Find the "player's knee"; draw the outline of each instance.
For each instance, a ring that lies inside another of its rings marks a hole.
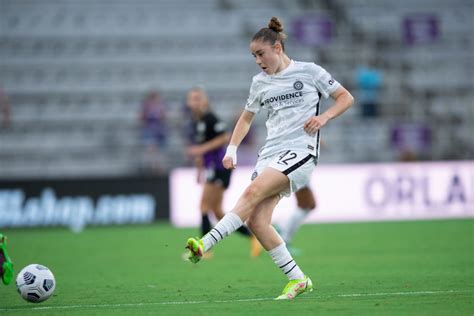
[[[201,203],[200,209],[201,207],[201,212],[202,214],[206,214],[210,212],[212,209],[211,204],[209,203]]]
[[[217,219],[218,220],[222,219],[224,216],[225,215],[222,209],[216,207],[214,210],[214,214]]]
[[[257,202],[261,196],[261,191],[258,186],[255,185],[251,185],[244,191],[243,195],[244,199],[245,199],[250,202]]]
[[[251,217],[246,221],[247,225],[252,232],[258,232],[262,228],[264,224],[263,221],[262,221],[255,217]]]
[[[312,191],[306,188],[302,189],[296,193],[297,203],[298,207],[302,209],[310,211],[316,208],[316,202],[314,197]]]
[[[213,212],[220,207],[219,203],[216,201],[210,198],[205,198],[201,201],[201,205],[200,206],[202,211],[205,212],[213,211]]]
[[[298,203],[298,207],[305,210],[310,211],[316,208],[316,204],[314,200],[312,201],[306,201],[302,203]]]

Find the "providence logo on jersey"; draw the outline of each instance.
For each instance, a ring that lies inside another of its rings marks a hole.
[[[296,80],[291,87],[291,82],[288,82],[288,90],[284,93],[280,90],[276,91],[274,90],[269,92],[268,95],[261,104],[261,106],[271,106],[274,110],[286,107],[293,106],[300,104],[304,102],[303,91],[304,85],[301,80]]]
[[[293,85],[294,89],[297,90],[302,90],[304,85],[303,84],[301,81],[297,80]]]
[[[274,97],[270,97],[264,100],[263,104],[266,105],[270,103],[276,102],[280,102],[303,96],[303,93],[300,91],[296,92],[279,95]]]

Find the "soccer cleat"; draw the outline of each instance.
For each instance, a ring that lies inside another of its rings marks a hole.
[[[200,261],[203,256],[204,250],[204,245],[201,239],[196,238],[190,238],[187,240],[187,244],[186,248],[190,251],[189,252],[188,260],[192,262],[192,263],[196,263]]]
[[[212,251],[208,251],[204,253],[202,257],[203,260],[209,260],[213,258],[214,254]],[[190,255],[190,251],[188,250],[186,250],[182,255],[181,258],[182,256],[183,261],[190,261],[189,257]],[[187,247],[185,248],[187,249]]]
[[[313,289],[313,285],[311,279],[305,275],[304,279],[302,279],[290,280],[283,290],[281,295],[274,299],[277,300],[290,300],[301,294],[308,292],[311,292]]]
[[[6,285],[10,284],[13,278],[13,264],[8,256],[6,248],[7,240],[6,236],[0,233],[0,275],[2,279],[2,282]]]

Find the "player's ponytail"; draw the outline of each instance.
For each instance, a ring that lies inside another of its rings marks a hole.
[[[284,41],[287,37],[285,33],[283,33],[284,28],[280,20],[276,17],[272,17],[268,23],[268,27],[260,29],[257,33],[253,36],[252,41],[260,40],[264,42],[269,42],[272,46],[278,41],[280,42],[284,52]]]
[[[279,33],[283,32],[283,26],[280,20],[276,17],[272,17],[268,24],[268,28],[275,31],[275,32]]]

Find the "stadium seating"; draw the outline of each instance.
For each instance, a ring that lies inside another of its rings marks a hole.
[[[140,143],[138,118],[141,98],[151,89],[158,89],[166,100],[170,130],[167,153],[171,168],[189,163],[183,153],[183,131],[182,109],[186,90],[198,84],[204,85],[210,93],[212,106],[218,114],[231,123],[242,108],[247,96],[251,77],[258,71],[248,51],[248,39],[260,27],[265,25],[271,14],[281,17],[289,29],[293,18],[313,13],[333,16],[337,24],[335,36],[329,46],[316,49],[298,44],[290,38],[287,50],[293,59],[319,62],[357,95],[354,73],[358,66],[371,64],[375,58],[384,78],[380,104],[381,115],[374,119],[363,119],[358,112],[357,105],[339,122],[331,123],[322,134],[328,146],[323,151],[322,162],[353,162],[393,160],[397,157],[389,142],[390,128],[396,121],[416,121],[437,122],[432,159],[467,158],[474,153],[472,122],[474,118],[472,85],[472,2],[468,0],[447,1],[440,0],[397,1],[343,0],[332,1],[336,7],[328,7],[313,1],[254,1],[246,0],[158,1],[140,0],[136,1],[0,0],[0,86],[10,98],[12,110],[12,127],[0,131],[0,177],[59,177],[133,174],[141,170],[140,159],[143,149]],[[427,12],[438,15],[441,22],[441,38],[435,43],[413,47],[403,45],[401,21],[406,14]],[[460,120],[455,133],[459,142],[467,147],[463,153],[446,137],[446,131],[454,131],[452,120],[442,119],[454,113]],[[265,135],[264,119],[258,118],[255,125],[260,144]],[[379,13],[388,10],[393,13],[388,17]],[[336,9],[341,10],[342,16],[334,14]]]

